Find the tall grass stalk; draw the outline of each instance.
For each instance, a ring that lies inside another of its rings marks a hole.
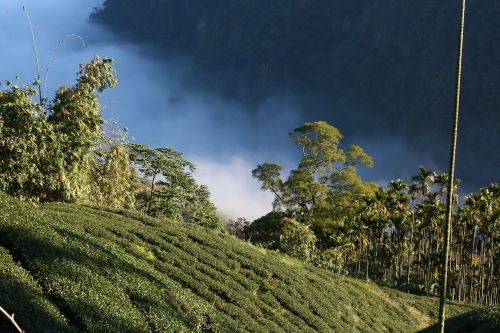
[[[47,88],[47,84],[49,73],[56,55],[59,50],[64,44],[67,40],[72,39],[76,39],[80,41],[83,47],[87,46],[83,37],[77,34],[69,34],[65,36],[60,40],[58,42],[54,47],[53,49],[46,68],[45,76],[44,81],[43,97],[44,101],[46,98]]]
[[[32,41],[35,55],[36,75],[39,95],[39,104],[42,105],[43,103],[42,93],[41,89],[40,70],[40,66],[38,50],[35,34],[32,23],[31,17],[28,10],[26,5],[22,4],[22,9],[26,15],[31,33],[32,37]]]

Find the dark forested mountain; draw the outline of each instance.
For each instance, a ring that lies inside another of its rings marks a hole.
[[[371,139],[387,134],[403,140],[425,159],[433,159],[438,166],[445,170],[448,156],[448,141],[453,105],[459,1],[411,0],[266,0],[258,1],[236,0],[106,0],[103,5],[92,17],[94,21],[104,25],[128,40],[153,45],[161,55],[185,55],[192,59],[197,82],[227,96],[252,103],[280,89],[292,91],[303,103],[303,117],[308,120],[327,120],[356,135]],[[496,0],[476,0],[468,5],[463,91],[458,177],[474,188],[498,179],[500,132],[500,23],[500,3]]]

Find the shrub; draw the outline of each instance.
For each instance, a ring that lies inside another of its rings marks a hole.
[[[338,248],[332,248],[319,252],[317,254],[314,258],[314,265],[316,266],[333,272],[340,273],[343,271],[344,264],[343,251]]]
[[[284,227],[280,236],[280,251],[289,255],[307,262],[311,262],[314,256],[316,248],[315,245],[316,237],[311,229],[307,226],[292,219],[284,218]]]

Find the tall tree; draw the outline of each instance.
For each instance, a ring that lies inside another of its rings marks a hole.
[[[292,170],[284,181],[281,177],[282,167],[278,164],[269,162],[258,165],[252,172],[253,177],[259,180],[263,190],[271,191],[274,195],[274,211],[283,213],[285,217],[291,218],[312,228],[318,240],[318,246],[323,249],[341,248],[346,258],[354,242],[362,241],[363,237],[355,236],[358,229],[356,219],[357,205],[361,203],[363,196],[373,192],[376,188],[375,184],[364,182],[357,172],[358,166],[363,165],[369,167],[373,166],[373,160],[360,146],[352,145],[345,149],[341,147],[342,135],[338,129],[324,122],[305,123],[290,133],[290,137],[300,148],[301,153],[299,162],[296,168]]]
[[[143,176],[147,177],[150,183],[148,193],[144,198],[145,204],[143,208],[147,214],[154,216],[164,216],[178,220],[203,225],[211,228],[220,229],[221,225],[216,213],[216,208],[210,201],[210,194],[207,187],[196,183],[192,175],[195,168],[194,164],[186,160],[181,153],[170,147],[160,147],[154,149],[142,144],[129,143],[130,160]]]
[[[77,82],[73,87],[63,86],[58,89],[50,107],[48,121],[58,135],[61,148],[64,153],[63,164],[63,173],[61,177],[63,184],[63,190],[59,199],[66,201],[87,201],[91,194],[92,177],[90,174],[95,150],[102,135],[104,122],[97,96],[105,90],[114,86],[117,82],[114,70],[112,66],[112,59],[96,57],[87,64],[80,65]]]
[[[2,139],[0,143],[0,189],[12,195],[36,201],[79,201],[92,202],[92,178],[90,174],[95,157],[95,150],[101,137],[103,120],[97,96],[117,83],[112,64],[112,60],[96,57],[88,63],[81,65],[77,77],[77,82],[73,87],[64,86],[59,88],[50,106],[46,109],[32,100],[36,93],[33,88],[41,83],[35,82],[32,87],[27,86],[20,88],[14,85],[10,89],[0,92],[0,127]]]
[[[45,115],[40,105],[32,101],[36,93],[33,87],[27,86],[20,88],[12,85],[8,90],[0,91],[0,190],[13,196],[25,198],[36,201],[47,201],[52,199],[61,189],[60,175],[62,171],[62,152],[59,139],[51,126],[47,123]]]

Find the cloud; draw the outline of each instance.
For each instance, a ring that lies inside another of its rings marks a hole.
[[[296,103],[293,97],[285,92],[279,92],[251,108],[240,103],[184,85],[183,75],[191,72],[191,64],[185,59],[158,61],[149,57],[145,51],[118,38],[89,23],[88,18],[94,7],[101,5],[103,0],[43,0],[0,0],[0,43],[5,46],[2,51],[2,65],[0,69],[0,80],[14,80],[18,74],[22,77],[20,84],[30,84],[36,76],[34,54],[28,21],[21,7],[24,3],[30,13],[37,41],[43,80],[46,66],[55,46],[61,38],[69,34],[79,34],[87,41],[84,49],[78,40],[68,40],[58,51],[50,70],[47,95],[49,99],[57,87],[63,84],[73,84],[79,64],[89,60],[95,55],[114,58],[119,82],[117,87],[104,93],[100,100],[107,118],[116,118],[129,129],[129,133],[138,141],[154,146],[173,146],[189,157],[193,155],[198,168],[197,179],[209,186],[214,202],[219,209],[235,217],[243,216],[250,218],[258,217],[270,210],[272,198],[260,190],[258,184],[250,177],[250,171],[259,163],[269,160],[287,161],[292,147],[287,135],[289,130],[300,125]]]
[[[94,7],[101,5],[103,0],[24,0],[0,0],[0,43],[3,47],[0,80],[14,80],[17,74],[22,76],[22,84],[30,84],[35,76],[35,63],[29,27],[25,14],[21,9],[21,4],[25,3],[30,13],[37,39],[43,78],[45,68],[57,42],[67,34],[79,34],[87,41],[84,49],[78,40],[68,40],[58,51],[51,68],[48,85],[48,97],[52,96],[55,89],[62,84],[73,84],[79,64],[89,60],[95,55],[114,58],[119,82],[117,87],[104,93],[101,99],[105,117],[119,119],[136,141],[154,146],[171,146],[181,151],[198,165],[197,179],[202,183],[208,185],[215,203],[220,210],[234,217],[257,218],[271,209],[272,196],[260,190],[257,182],[251,178],[250,172],[258,164],[268,161],[278,162],[288,171],[296,164],[300,153],[288,137],[289,132],[306,121],[324,120],[314,118],[315,113],[305,114],[303,108],[314,109],[315,105],[306,105],[296,96],[287,91],[276,91],[251,106],[187,85],[185,78],[195,75],[189,59],[180,58],[159,60],[151,56],[147,49],[128,43],[96,26],[89,23],[88,18]],[[416,169],[418,159],[397,140],[386,137],[371,141],[360,141],[352,136],[353,129],[349,122],[349,105],[344,105],[335,113],[340,131],[346,134],[346,143],[360,144],[375,157],[375,169],[360,171],[368,179],[384,183],[393,178],[406,178],[408,170]]]
[[[230,159],[222,162],[201,158],[193,158],[197,168],[194,176],[199,183],[207,185],[211,190],[211,198],[217,205],[219,211],[231,218],[244,217],[249,220],[253,220],[266,214],[272,209],[272,205],[273,197],[271,193],[261,191],[260,186],[257,181],[251,177],[251,171],[256,167],[249,160],[241,156],[234,156]]]

